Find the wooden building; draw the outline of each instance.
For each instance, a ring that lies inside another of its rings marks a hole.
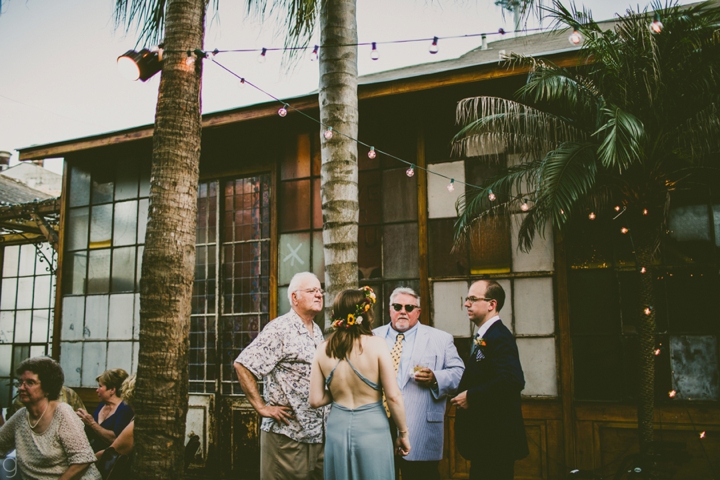
[[[531,455],[516,466],[516,478],[560,479],[574,469],[591,469],[608,476],[629,465],[637,451],[634,353],[637,348],[633,312],[638,306],[630,246],[589,222],[560,238],[548,230],[527,255],[517,249],[517,218],[482,222],[466,249],[451,254],[456,199],[465,191],[461,181],[477,185],[496,171],[498,163],[483,161],[483,156],[499,153],[499,162],[513,163],[519,158],[502,147],[461,158],[451,156],[456,103],[467,96],[490,95],[510,98],[524,82],[527,72],[508,69],[498,61],[507,52],[547,56],[558,64],[573,67],[577,53],[564,34],[539,34],[493,42],[456,59],[364,76],[360,86],[360,140],[413,164],[456,179],[454,192],[447,191],[448,179],[417,169],[408,177],[408,165],[382,153],[370,160],[367,148],[359,147],[360,225],[358,243],[361,284],[371,285],[379,295],[377,319],[386,324],[388,295],[397,285],[411,286],[423,296],[422,321],[454,334],[461,356],[470,352],[470,328],[462,304],[469,282],[481,278],[497,278],[510,297],[500,316],[516,335],[526,379],[523,407]],[[255,478],[258,466],[258,418],[242,394],[231,366],[234,359],[271,318],[288,310],[287,285],[295,271],[312,270],[323,279],[322,220],[320,204],[320,131],[317,123],[292,112],[283,119],[276,114],[280,104],[273,102],[204,115],[198,208],[196,273],[192,306],[188,430],[200,434],[204,461],[232,478]],[[91,396],[96,376],[106,368],[136,369],[138,345],[138,285],[148,209],[152,125],[124,131],[20,149],[21,161],[63,156],[66,161],[55,316],[53,352],[65,369],[68,384]],[[718,247],[720,243],[720,202],[698,197],[686,199],[671,211],[671,230],[663,251],[662,275],[658,276],[658,346],[656,430],[658,439],[684,442],[690,461],[667,463],[663,470],[683,479],[711,478],[720,471],[720,381],[718,377],[718,314],[712,304],[718,281]],[[454,411],[448,408],[442,474],[447,478],[466,478],[468,467],[453,445]],[[316,94],[284,100],[314,118],[319,118]],[[673,400],[667,397],[671,388],[679,393]]]

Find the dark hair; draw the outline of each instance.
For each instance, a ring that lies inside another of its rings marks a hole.
[[[505,293],[503,288],[497,281],[493,280],[483,280],[486,284],[485,298],[492,299],[496,300],[497,304],[497,311],[500,311],[504,305],[505,301]]]
[[[115,395],[122,398],[122,385],[124,380],[128,378],[128,373],[123,369],[117,368],[119,369],[113,369],[107,370],[97,377],[96,376],[96,381],[106,387],[106,389],[115,389]]]
[[[344,359],[352,351],[355,340],[360,338],[361,335],[372,335],[372,331],[373,309],[371,308],[361,315],[363,321],[354,324],[347,328],[343,327],[338,328],[329,338],[326,348],[326,353],[330,358]],[[350,289],[340,292],[336,297],[333,306],[333,318],[347,318],[348,315],[356,313],[360,305],[366,301],[366,295],[365,291],[356,289]]]
[[[28,371],[37,375],[39,379],[42,391],[44,392],[49,400],[58,400],[64,381],[64,374],[62,368],[58,362],[49,357],[42,356],[25,359],[17,368],[15,372],[19,376]]]

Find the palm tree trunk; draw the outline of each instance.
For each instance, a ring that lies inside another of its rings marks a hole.
[[[153,157],[148,220],[140,289],[140,344],[135,401],[135,458],[133,464],[134,477],[138,479],[177,479],[183,477],[183,456],[188,395],[188,371],[189,323],[195,259],[196,208],[201,132],[201,114],[200,97],[202,61],[198,60],[193,66],[186,65],[184,51],[203,48],[206,1],[202,0],[170,0],[167,5],[165,36],[165,55],[159,91],[153,140]]]
[[[333,299],[337,293],[347,288],[356,288],[358,283],[357,264],[358,211],[358,173],[356,140],[358,132],[357,67],[356,0],[333,0],[322,3],[320,18],[321,33],[319,99],[321,123],[325,126],[331,126],[335,132],[330,140],[325,139],[321,130],[322,154],[322,166],[321,179],[324,253],[326,266],[325,283],[329,299]],[[328,314],[332,302],[326,302],[326,310]]]
[[[639,243],[636,249],[638,268],[645,267],[647,273],[640,273],[640,298],[643,303],[638,325],[639,343],[639,355],[638,422],[640,448],[641,454],[646,458],[645,467],[650,469],[650,478],[654,478],[655,468],[653,468],[653,449],[654,431],[653,424],[654,416],[655,342],[655,332],[656,328],[654,302],[653,247],[648,234],[637,239]]]

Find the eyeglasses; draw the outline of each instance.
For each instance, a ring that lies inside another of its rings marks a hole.
[[[411,313],[415,308],[419,308],[419,306],[415,305],[406,305],[395,303],[391,304],[391,305],[395,311],[400,312],[404,307],[407,313]]]
[[[15,388],[20,388],[23,384],[27,388],[32,388],[40,384],[40,382],[30,379],[32,380],[14,380],[13,384]]]
[[[309,288],[307,289],[300,289],[296,291],[298,291],[312,294],[313,295],[319,294],[324,295],[325,293],[325,291],[319,288]]]
[[[465,298],[465,302],[475,303],[476,302],[481,300],[488,301],[496,300],[491,298],[479,297],[469,296]]]

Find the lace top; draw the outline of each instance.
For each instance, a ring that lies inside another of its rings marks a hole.
[[[38,480],[57,480],[72,464],[91,464],[80,480],[100,480],[101,476],[94,464],[96,459],[85,434],[82,422],[77,416],[70,405],[63,403],[58,403],[50,425],[43,433],[36,434],[29,426],[25,407],[17,411],[0,430],[0,452],[6,452],[15,448],[17,452],[17,464],[24,478]]]

